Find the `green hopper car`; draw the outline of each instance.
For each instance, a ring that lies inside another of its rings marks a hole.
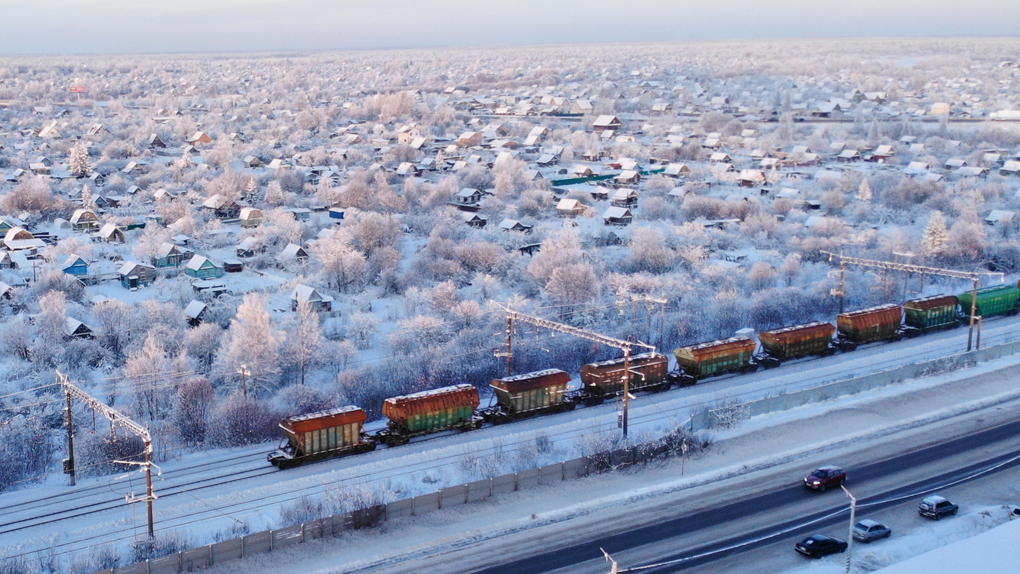
[[[1018,310],[1017,305],[1020,294],[1020,288],[1013,284],[985,288],[977,291],[976,315],[986,318],[996,316],[1015,314]],[[973,301],[973,292],[969,291],[959,295],[961,315],[970,317]]]
[[[958,311],[959,305],[959,300],[956,296],[948,295],[937,295],[929,297],[908,301],[903,305],[904,313],[904,325],[908,328],[922,332],[930,330],[954,327],[959,325]]]

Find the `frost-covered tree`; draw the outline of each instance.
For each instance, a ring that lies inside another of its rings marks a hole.
[[[97,208],[96,204],[92,196],[92,192],[88,185],[84,185],[82,189],[81,195],[82,207],[88,210],[95,211]]]
[[[137,416],[146,417],[151,421],[161,420],[170,409],[174,390],[166,383],[189,373],[186,357],[183,353],[175,357],[170,355],[165,349],[163,338],[155,332],[150,332],[141,348],[130,354],[125,364],[124,375],[130,384],[135,396]]]
[[[949,234],[942,212],[937,210],[933,212],[922,239],[922,247],[925,255],[932,256],[937,256],[944,253],[949,242]]]
[[[363,254],[354,247],[349,234],[343,230],[339,230],[326,237],[318,240],[312,246],[313,255],[323,264],[323,272],[328,282],[342,292],[347,292],[353,285],[362,280],[367,267],[367,261]]]
[[[594,301],[600,293],[600,285],[594,267],[587,263],[578,263],[556,268],[552,273],[549,281],[546,285],[546,292],[552,302],[560,307],[561,315],[566,315]]]
[[[274,180],[267,185],[264,199],[266,203],[272,206],[278,206],[288,204],[288,194],[282,187],[278,181]]]
[[[268,296],[264,294],[250,293],[245,296],[227,333],[225,341],[218,357],[220,375],[222,379],[236,382],[239,388],[242,381],[240,370],[245,366],[247,387],[254,390],[261,386],[272,388],[276,385],[280,374],[280,361],[281,335],[273,326],[268,308]]]
[[[87,147],[81,142],[79,142],[71,148],[69,160],[69,170],[71,175],[78,178],[86,177],[90,175],[92,170]]]
[[[863,204],[871,203],[873,196],[873,192],[869,182],[865,177],[859,187],[856,197],[857,201]]]
[[[247,179],[243,195],[243,200],[252,205],[258,198],[258,183],[256,177],[252,177]]]
[[[300,384],[305,385],[306,370],[314,361],[317,356],[323,340],[323,334],[318,314],[308,301],[302,301],[299,305],[289,329],[287,340],[287,354],[293,363],[299,368],[300,376]]]

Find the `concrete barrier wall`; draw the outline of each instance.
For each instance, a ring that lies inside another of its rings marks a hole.
[[[997,346],[950,356],[915,364],[909,364],[893,369],[825,384],[815,387],[744,402],[740,406],[745,410],[737,418],[742,419],[790,409],[872,390],[912,379],[967,367],[1020,353],[1020,342],[1012,342]],[[723,421],[732,421],[734,412],[732,407],[699,411],[691,416],[690,429],[695,432],[719,428]]]
[[[440,492],[436,492],[414,497],[414,515],[419,515],[440,509]]]

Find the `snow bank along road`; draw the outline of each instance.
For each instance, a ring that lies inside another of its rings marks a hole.
[[[275,526],[279,508],[302,497],[319,495],[337,484],[372,483],[408,496],[473,479],[460,468],[465,452],[481,455],[512,450],[541,434],[551,440],[554,449],[544,455],[551,461],[576,456],[574,441],[580,436],[597,432],[616,433],[616,406],[611,404],[468,433],[443,436],[354,457],[338,459],[283,472],[275,470],[264,461],[271,444],[196,454],[166,464],[157,484],[156,518],[158,531],[187,531],[196,545],[208,542],[212,534],[241,520],[249,523],[252,531]],[[53,484],[0,495],[0,546],[20,547],[18,553],[51,547],[64,554],[102,543],[123,543],[144,531],[144,511],[124,504],[125,493],[142,491],[140,475],[135,474],[115,480],[110,477],[81,481],[76,488]],[[686,420],[692,412],[728,397],[755,398],[785,390],[798,390],[831,381],[961,352],[966,348],[966,328],[894,343],[866,346],[853,353],[790,363],[776,370],[708,380],[692,388],[645,396],[632,403],[630,423],[633,433],[658,430],[672,422]],[[1006,319],[987,323],[982,337],[983,347],[1020,339],[1020,320]]]

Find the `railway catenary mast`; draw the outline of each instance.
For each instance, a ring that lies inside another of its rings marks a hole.
[[[567,325],[515,311],[508,306],[500,305],[508,313],[508,337],[507,352],[498,355],[507,357],[509,376],[512,357],[510,350],[510,335],[514,321],[522,322],[553,331],[559,332],[622,350],[624,354],[623,385],[623,404],[622,427],[623,436],[626,437],[628,432],[628,425],[630,366],[629,361],[633,347],[643,347],[655,352],[656,347],[645,343],[625,341]]]
[[[969,329],[967,351],[972,349],[973,332],[976,315],[978,286],[981,276],[997,276],[1002,281],[1004,273],[992,272],[975,272],[938,268],[903,263],[874,260],[852,257],[822,250],[821,253],[829,256],[829,261],[838,258],[840,262],[840,287],[838,293],[834,290],[833,295],[840,295],[840,313],[843,313],[843,301],[845,297],[845,265],[851,265],[920,274],[922,278],[927,274],[969,280],[973,281],[973,297],[969,320]]]
[[[148,527],[148,534],[150,538],[154,537],[154,525],[153,502],[157,497],[154,493],[151,473],[153,465],[152,458],[153,449],[151,435],[147,429],[120,413],[71,383],[69,376],[58,371],[57,378],[67,397],[68,413],[68,433],[69,449],[72,449],[71,402],[72,398],[78,399],[89,408],[104,415],[109,419],[112,433],[118,425],[141,438],[144,444],[145,462],[140,463],[130,462],[125,463],[143,466],[146,472],[147,495],[143,497],[135,497],[128,495],[127,502],[147,501]],[[69,464],[65,472],[71,475],[72,485],[74,484],[74,459],[72,450],[69,454]]]

